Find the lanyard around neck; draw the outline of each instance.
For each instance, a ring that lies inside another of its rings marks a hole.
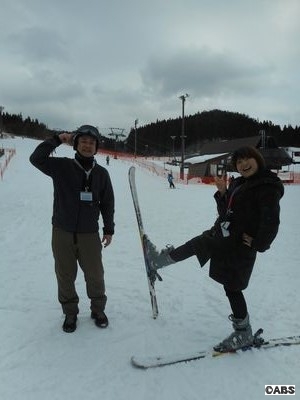
[[[88,179],[92,171],[92,170],[96,164],[96,162],[97,161],[93,160],[93,164],[91,168],[89,170],[85,170],[84,168],[76,158],[74,160],[77,165],[84,171],[87,177],[87,179]]]
[[[229,198],[227,206],[227,212],[230,212],[231,210],[231,208],[233,201],[234,196],[239,189],[240,189],[241,185],[240,185],[236,187],[232,192]]]
[[[96,160],[93,161],[92,169],[91,167],[88,171],[83,168],[83,167],[78,160],[74,159],[75,163],[85,172],[86,177],[85,186],[85,190],[86,192],[89,191],[90,185],[90,175],[93,169],[96,164]]]

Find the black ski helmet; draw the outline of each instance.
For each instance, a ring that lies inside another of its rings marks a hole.
[[[98,150],[100,143],[100,134],[97,128],[93,126],[89,125],[82,125],[74,132],[73,141],[73,149],[76,150],[77,150],[78,140],[79,137],[85,135],[89,136],[95,139],[96,139],[96,151]]]

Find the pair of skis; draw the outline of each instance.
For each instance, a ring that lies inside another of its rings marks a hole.
[[[214,358],[230,354],[242,353],[247,350],[267,349],[286,346],[299,345],[300,343],[300,336],[291,336],[282,338],[272,339],[266,341],[258,336],[262,333],[262,329],[259,329],[254,336],[256,340],[252,346],[232,352],[217,352],[212,350],[204,351],[197,351],[190,353],[184,353],[168,355],[148,356],[134,356],[131,358],[131,362],[134,367],[145,369],[159,367],[207,358]],[[155,289],[155,283],[156,279],[162,280],[161,278],[157,273],[154,268],[151,268],[151,260],[148,254],[147,242],[142,219],[138,198],[135,177],[135,168],[133,165],[129,170],[129,182],[134,206],[143,252],[150,296],[153,318],[156,319],[158,315],[158,307]]]

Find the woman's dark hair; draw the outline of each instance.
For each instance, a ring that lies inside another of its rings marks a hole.
[[[266,165],[265,166],[265,161],[262,155],[259,150],[252,146],[243,146],[233,152],[231,159],[231,163],[234,170],[236,171],[236,164],[238,159],[250,158],[254,158],[256,160],[259,169],[264,169]]]

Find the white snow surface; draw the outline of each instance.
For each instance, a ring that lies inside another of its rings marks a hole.
[[[80,299],[80,311],[77,331],[65,334],[61,328],[63,317],[58,301],[51,246],[51,223],[53,192],[51,179],[33,167],[28,160],[38,141],[16,138],[1,140],[0,146],[16,148],[16,154],[11,160],[0,184],[0,256],[1,268],[0,291],[1,340],[0,359],[0,400],[100,400],[184,400],[208,399],[223,400],[256,400],[265,398],[265,384],[296,385],[296,398],[300,398],[300,346],[253,351],[211,359],[206,359],[146,371],[133,368],[129,362],[132,355],[153,355],[209,349],[231,332],[231,325],[227,319],[230,309],[222,287],[208,277],[207,265],[201,270],[195,257],[162,270],[163,282],[157,282],[156,287],[160,314],[156,320],[152,319],[149,295],[141,246],[128,181],[129,162],[111,159],[108,169],[113,183],[116,199],[116,231],[112,244],[103,251],[108,301],[106,310],[111,325],[105,330],[98,329],[91,319],[83,274],[79,268],[77,288]],[[285,195],[281,202],[281,224],[279,233],[270,250],[258,256],[250,284],[245,292],[253,329],[263,328],[265,338],[300,335],[299,289],[300,279],[299,259],[300,255],[299,236],[300,232],[299,209],[300,185],[285,186]],[[213,197],[215,189],[212,185],[178,185],[176,190],[169,189],[167,181],[137,166],[136,175],[139,198],[146,231],[158,248],[168,244],[179,245],[211,226],[216,216],[216,208]],[[74,157],[73,149],[60,145],[56,155]],[[105,156],[97,155],[97,162],[105,167]]]

